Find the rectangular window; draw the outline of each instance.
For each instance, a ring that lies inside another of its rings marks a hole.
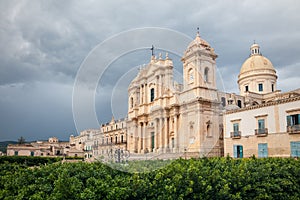
[[[261,83],[259,84],[258,85],[258,89],[260,92],[263,91],[263,84]]]
[[[268,147],[267,143],[259,143],[258,146],[258,157],[260,158],[264,158],[268,157]]]
[[[14,151],[14,155],[17,156],[18,156],[18,151]]]
[[[298,142],[290,142],[291,154],[292,157],[300,157],[300,141],[296,141]]]
[[[233,126],[233,136],[235,137],[239,136],[239,123],[234,123]]]
[[[287,126],[299,125],[300,123],[300,114],[294,114],[296,115],[291,115],[287,116]]]
[[[260,130],[264,130],[265,128],[265,120],[263,119],[259,119],[258,122],[258,129]]]
[[[241,145],[234,145],[234,158],[243,158],[243,146]]]
[[[287,116],[287,132],[292,133],[296,133],[300,132],[300,114],[293,114],[295,115],[291,115]]]
[[[271,85],[272,92],[274,92],[274,84]]]
[[[34,152],[32,150],[30,153],[30,156],[34,156]]]
[[[245,86],[245,91],[248,92],[249,90],[249,86],[247,86],[249,85]]]
[[[153,87],[152,89],[151,87],[150,94],[150,102],[153,102],[155,97],[154,92],[155,92]]]

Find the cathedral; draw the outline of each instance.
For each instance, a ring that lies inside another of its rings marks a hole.
[[[140,71],[136,78],[130,84],[128,90],[128,101],[127,134],[128,140],[127,147],[130,152],[141,153],[149,152],[160,153],[181,153],[186,152],[201,155],[211,154],[218,156],[222,156],[222,120],[215,75],[216,69],[216,55],[213,48],[197,33],[196,38],[189,44],[182,57],[183,67],[183,84],[177,84],[173,79],[173,63],[167,53],[164,59],[160,53],[158,58],[152,56],[150,63]]]
[[[128,88],[128,116],[121,120],[112,119],[110,123],[102,124],[99,130],[84,131],[78,136],[70,138],[72,145],[84,150],[86,159],[113,159],[112,152],[116,149],[128,152],[130,159],[144,159],[146,154],[151,159],[169,159],[183,157],[221,156],[228,155],[238,158],[244,155],[265,155],[261,152],[271,152],[266,156],[287,156],[300,154],[300,123],[300,89],[285,93],[277,89],[277,73],[270,60],[262,55],[259,45],[255,43],[250,47],[250,56],[242,65],[237,82],[239,87],[240,95],[218,91],[216,84],[216,60],[218,56],[208,42],[201,38],[198,31],[195,39],[188,45],[181,58],[183,70],[183,84],[174,82],[172,59],[167,55],[152,56],[149,63],[143,68],[131,82]],[[286,141],[282,147],[280,141]]]

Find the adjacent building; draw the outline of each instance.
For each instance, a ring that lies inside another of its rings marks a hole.
[[[52,137],[47,140],[49,141],[39,141],[21,144],[9,144],[7,147],[7,155],[10,156],[78,156],[78,157],[82,156],[82,153],[79,153],[77,149],[73,148],[70,147],[69,142],[64,142],[58,141],[57,137]],[[73,154],[72,153],[72,152],[78,152]]]
[[[235,106],[230,106],[224,114],[224,130],[225,134],[224,141],[224,146],[225,154],[235,158],[249,157],[253,155],[257,157],[300,157],[300,89],[293,91],[282,93],[276,89],[277,83],[277,78],[276,71],[270,61],[260,53],[259,44],[253,44],[250,49],[251,53],[249,58],[242,65],[238,79],[240,93],[245,99],[246,108],[238,108]]]

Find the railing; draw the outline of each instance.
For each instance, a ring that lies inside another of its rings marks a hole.
[[[268,134],[268,129],[266,128],[262,129],[255,129],[255,135],[260,136],[267,136]]]
[[[232,138],[236,139],[241,138],[241,131],[236,131],[229,133],[231,134],[231,138]]]
[[[96,149],[97,147],[104,146],[110,146],[120,144],[125,144],[128,142],[125,140],[122,141],[112,142],[105,143],[107,142],[103,143],[99,143],[96,145],[91,146],[94,148],[92,149]]]
[[[300,133],[300,124],[296,124],[298,125],[288,126],[287,127],[287,132],[291,134],[295,134]]]

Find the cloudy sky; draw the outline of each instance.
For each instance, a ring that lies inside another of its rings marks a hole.
[[[22,135],[27,141],[41,139],[46,139],[51,136],[56,136],[62,140],[67,140],[70,134],[75,134],[83,128],[98,128],[96,127],[81,127],[77,130],[73,119],[72,102],[73,87],[78,73],[85,60],[98,45],[120,33],[125,31],[147,27],[159,27],[173,30],[194,38],[198,26],[202,37],[209,42],[219,56],[217,60],[218,76],[222,78],[222,86],[226,91],[238,93],[236,82],[240,67],[249,54],[249,48],[254,40],[260,44],[262,54],[271,60],[278,73],[278,88],[285,92],[299,87],[300,70],[300,2],[296,0],[277,1],[273,0],[262,1],[256,0],[184,1],[180,0],[168,1],[126,1],[122,0],[100,1],[87,0],[83,1],[40,1],[30,0],[26,1],[0,0],[0,42],[1,48],[0,63],[0,140],[16,140]],[[118,119],[127,112],[126,96],[119,94],[126,92],[127,85],[137,72],[138,66],[148,62],[151,53],[147,50],[141,49],[123,55],[113,61],[100,79],[95,95],[95,106],[97,118],[100,124],[109,121],[113,113]],[[180,55],[170,54],[180,74]],[[134,39],[115,44],[113,48],[125,47],[136,41]],[[80,99],[85,100],[84,92]]]

